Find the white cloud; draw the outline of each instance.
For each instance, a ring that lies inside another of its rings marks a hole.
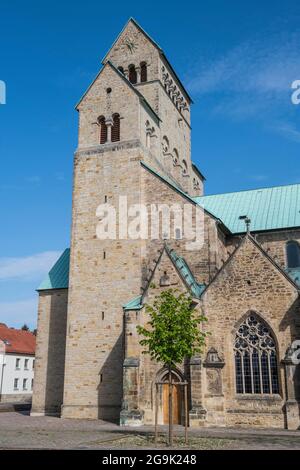
[[[7,302],[0,302],[0,322],[7,324],[9,326],[20,328],[25,322],[31,329],[36,327],[37,315],[37,309],[38,301],[37,296],[34,298],[19,301]]]
[[[25,257],[20,257],[16,258],[12,257],[6,257],[0,258],[0,280],[6,280],[17,279],[22,280],[35,279],[48,272],[49,270],[58,258],[62,252],[54,251],[48,251]]]
[[[197,64],[188,83],[188,89],[194,94],[214,96],[210,111],[214,114],[221,114],[234,119],[244,119],[255,118],[262,121],[280,119],[289,122],[294,115],[295,108],[291,103],[292,90],[291,86],[293,81],[300,78],[300,56],[299,52],[300,32],[270,34],[243,43],[233,48],[214,60],[203,58],[201,62]]]

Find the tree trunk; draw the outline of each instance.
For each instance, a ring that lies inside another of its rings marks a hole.
[[[187,384],[185,384],[184,387],[184,397],[185,415],[185,444],[188,444],[188,411],[187,394]]]
[[[173,395],[172,390],[173,392],[172,385],[172,370],[170,365],[169,368],[169,445],[170,447],[173,446],[173,400]]]
[[[157,444],[158,438],[158,386],[159,388],[158,384],[155,384],[155,444]]]

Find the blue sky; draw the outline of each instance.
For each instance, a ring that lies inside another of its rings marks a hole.
[[[59,253],[69,245],[71,208],[72,162],[77,136],[77,114],[73,107],[101,67],[101,60],[129,17],[133,16],[161,46],[194,99],[192,114],[192,157],[207,178],[206,194],[300,182],[299,152],[300,148],[300,107],[291,104],[291,83],[300,77],[300,5],[297,0],[248,2],[221,0],[173,2],[121,2],[48,0],[40,1],[1,0],[0,17],[0,80],[6,81],[7,103],[0,106],[0,212],[1,216],[0,251],[0,320],[12,326],[20,326],[25,322],[35,327],[37,297],[35,289]]]

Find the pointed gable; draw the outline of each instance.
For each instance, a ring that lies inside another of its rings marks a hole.
[[[80,109],[80,105],[90,97],[94,97],[95,94],[101,96],[106,99],[106,87],[111,87],[114,82],[120,86],[122,84],[130,90],[132,94],[138,96],[135,89],[131,85],[130,83],[110,61],[107,61],[98,73],[83,95],[82,95],[75,108],[78,110]]]
[[[158,52],[163,53],[162,49],[160,47],[145,31],[137,22],[132,16],[127,22],[122,30],[119,34],[109,50],[106,54],[102,61],[104,63],[108,60],[110,60],[114,57],[116,57],[115,53],[123,53],[127,54],[128,52],[133,55],[139,48],[146,47],[150,45],[152,49]]]
[[[117,68],[121,67],[128,74],[129,65],[133,65],[138,71],[142,63],[147,63],[147,80],[153,80],[158,78],[158,65],[161,49],[156,44],[132,18],[127,23],[106,55],[103,60],[105,64],[109,59]]]
[[[243,301],[247,299],[250,300],[260,297],[264,298],[288,296],[295,299],[298,295],[298,287],[290,277],[275,262],[262,248],[251,235],[247,234],[205,290],[202,297],[205,300],[215,296],[220,297],[226,302],[226,299],[239,298]]]
[[[200,298],[201,294],[205,287],[205,285],[198,284],[185,259],[177,254],[174,249],[172,249],[165,244],[161,251],[159,256],[153,268],[145,289],[143,295],[136,297],[122,307],[126,310],[142,309],[145,297],[150,298],[158,294],[158,291],[165,288],[171,288],[189,292],[194,299]]]
[[[170,63],[161,47],[152,38],[138,23],[135,19],[130,18],[105,56],[102,61],[104,63],[108,60],[110,60],[118,67],[125,69],[131,64],[132,64],[139,68],[143,62],[147,62],[148,80],[155,80],[161,78],[160,71],[160,60],[168,68],[184,94],[189,103],[192,103],[192,100],[178,76]]]

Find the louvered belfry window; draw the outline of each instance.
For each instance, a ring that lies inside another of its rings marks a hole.
[[[113,115],[113,122],[111,140],[113,142],[115,142],[120,140],[120,117],[117,113]]]
[[[141,82],[147,82],[147,66],[145,62],[142,62],[141,65]]]
[[[105,122],[105,117],[103,116],[101,117],[100,117],[98,121],[100,126],[100,144],[103,144],[107,142],[107,126]]]
[[[136,84],[137,82],[137,73],[134,65],[130,65],[129,68],[129,80],[132,84]]]

